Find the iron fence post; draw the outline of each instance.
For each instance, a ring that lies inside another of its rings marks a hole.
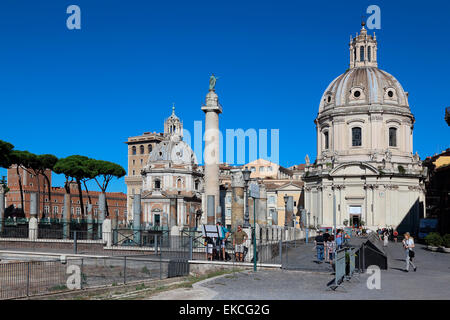
[[[162,236],[161,234],[160,241],[160,249],[159,253],[160,259],[160,281],[162,278]]]
[[[81,275],[80,284],[80,289],[83,289],[83,275],[84,277],[83,270],[84,268],[82,267],[84,266],[83,263],[83,257],[81,260],[81,269],[80,273],[81,271],[80,277]]]
[[[192,260],[193,258],[193,238],[190,234],[189,239],[189,260]],[[225,257],[224,258],[225,260]]]
[[[279,240],[279,251],[280,265],[282,265],[282,240]]]
[[[289,243],[290,242],[286,241],[286,267],[288,264],[288,247]]]
[[[27,265],[27,287],[26,291],[27,297],[29,296],[29,292],[30,276],[30,263],[32,262],[28,262]]]
[[[77,231],[74,231],[74,254],[77,254]]]
[[[155,254],[158,254],[158,241],[157,243],[158,238],[156,234],[154,236],[154,242]]]
[[[128,257],[124,256],[124,284],[126,284],[126,262],[127,258]]]
[[[296,230],[294,226],[294,248],[296,248]]]

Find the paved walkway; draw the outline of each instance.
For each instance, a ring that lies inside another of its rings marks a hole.
[[[418,268],[416,273],[411,270],[408,274],[403,271],[405,264],[405,253],[400,243],[389,243],[388,247],[384,248],[388,257],[388,270],[381,270],[381,288],[369,290],[367,286],[368,274],[363,274],[346,281],[335,291],[328,289],[327,284],[334,279],[332,273],[317,269],[321,272],[289,270],[263,270],[255,272],[249,271],[237,273],[205,281],[191,289],[185,289],[169,292],[153,297],[153,299],[208,299],[231,300],[274,300],[283,299],[294,300],[298,299],[317,300],[349,299],[354,300],[369,299],[380,300],[391,299],[398,300],[431,299],[435,300],[450,299],[450,254],[427,251],[424,245],[416,244],[416,255],[415,262]],[[294,266],[309,267],[314,265],[315,255],[312,244],[302,247],[291,249],[288,263]],[[297,251],[298,255],[294,256],[293,252]]]
[[[329,273],[333,271],[332,265],[326,262],[320,263],[317,259],[317,255],[316,250],[313,242],[306,244],[301,244],[295,247],[291,246],[287,252],[283,254],[283,268],[290,270],[305,270],[312,271],[325,272]]]

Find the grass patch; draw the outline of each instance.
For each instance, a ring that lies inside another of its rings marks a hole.
[[[49,287],[49,291],[59,291],[66,290],[67,288],[67,286],[65,285],[56,285],[54,286],[50,288]]]
[[[146,287],[144,283],[141,284],[137,286],[136,286],[135,290],[137,291],[145,289]]]

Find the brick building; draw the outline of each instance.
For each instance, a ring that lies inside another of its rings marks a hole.
[[[36,176],[27,172],[23,169],[19,168],[19,175],[17,174],[17,167],[14,165],[7,170],[8,184],[9,191],[5,197],[7,208],[12,205],[16,208],[22,208],[19,181],[19,176],[20,175],[24,196],[24,202],[23,207],[26,217],[29,218],[30,208],[30,193],[38,193],[38,184],[40,187],[40,191],[38,203],[39,209],[39,218],[42,218],[43,214],[47,217],[56,218],[62,218],[64,203],[65,188],[61,187],[51,187],[51,196],[49,198],[47,182],[44,177],[39,176],[39,182]],[[127,211],[126,204],[126,194],[119,192],[107,192],[106,195],[108,210],[110,217],[118,220],[119,224],[125,224]],[[71,201],[70,216],[74,219],[84,219],[81,215],[81,207],[77,185],[73,183],[70,188]],[[101,192],[95,191],[89,191],[89,195],[93,208],[93,218],[97,220],[98,214],[98,199]],[[83,203],[85,210],[88,203],[88,196],[87,192],[82,190]],[[52,178],[52,172],[48,169],[46,173],[51,186]]]

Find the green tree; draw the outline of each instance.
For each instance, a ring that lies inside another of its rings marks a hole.
[[[51,154],[44,154],[42,155],[38,155],[35,164],[34,171],[38,176],[38,182],[39,180],[39,175],[43,176],[46,182],[48,194],[49,204],[49,212],[50,216],[52,214],[51,195],[51,185],[49,177],[46,174],[47,169],[52,171],[54,167],[58,160],[59,159],[55,156]]]
[[[11,164],[10,159],[10,155],[14,147],[12,144],[2,140],[0,140],[0,167],[5,168],[9,168]]]
[[[81,184],[84,179],[91,179],[95,177],[95,174],[88,165],[90,159],[88,157],[77,155],[73,155],[58,160],[53,169],[55,173],[60,174],[64,174],[66,178],[65,186],[66,192],[70,194],[70,184],[74,181],[76,182],[78,189],[82,216],[84,219],[85,213],[83,201]]]
[[[35,155],[27,151],[15,150],[13,150],[10,155],[10,163],[16,165],[16,173],[18,177],[18,179],[21,201],[21,207],[24,212],[24,198],[22,181],[22,177],[20,173],[20,168],[21,168],[26,172],[30,174],[32,174],[32,173],[29,169]]]
[[[104,195],[105,194],[108,186],[111,181],[114,177],[119,178],[124,177],[126,173],[125,169],[121,166],[115,163],[107,161],[91,159],[88,163],[91,171],[94,175],[94,179]],[[109,216],[108,206],[106,200],[106,216]]]

